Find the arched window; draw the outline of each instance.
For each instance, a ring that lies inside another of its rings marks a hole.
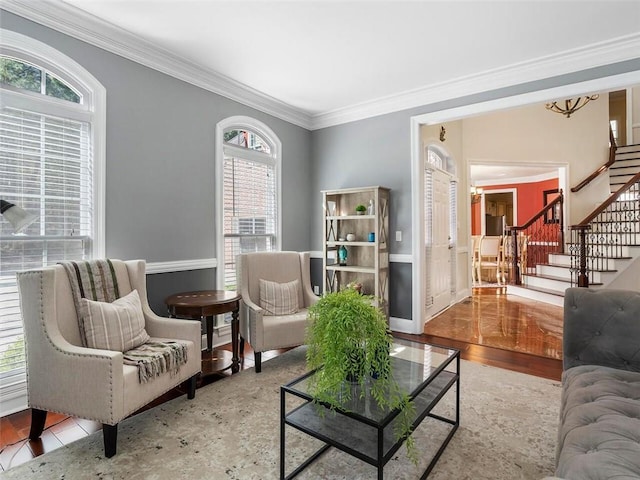
[[[236,275],[235,256],[240,253],[279,250],[281,229],[280,206],[280,178],[281,144],[277,136],[264,124],[252,118],[239,116],[226,119],[218,124],[216,138],[217,146],[216,173],[217,207],[218,245],[217,251],[218,269],[217,283],[218,288],[236,290]]]
[[[451,157],[447,153],[447,152],[435,145],[428,145],[426,155],[426,160],[427,164],[439,169],[447,172],[453,175],[457,174],[456,173],[456,168],[455,163]]]
[[[50,265],[65,260],[80,260],[104,255],[103,211],[104,131],[105,91],[101,84],[82,67],[56,50],[40,42],[8,30],[1,30],[0,35],[0,92],[2,96],[0,107],[0,199],[17,205],[38,217],[22,234],[15,234],[9,222],[0,219],[0,403],[3,415],[26,407],[25,366],[24,347],[15,272]]]

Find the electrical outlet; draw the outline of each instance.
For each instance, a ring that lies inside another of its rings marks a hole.
[[[315,285],[314,286],[313,288],[314,294],[319,295],[320,293],[320,291],[319,286]]]
[[[397,231],[395,232],[396,242],[401,242],[402,240],[402,233],[401,231]]]

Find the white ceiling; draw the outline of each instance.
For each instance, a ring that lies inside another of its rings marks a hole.
[[[472,184],[476,186],[481,186],[512,183],[520,183],[524,181],[539,181],[550,178],[557,178],[559,174],[557,167],[549,166],[543,166],[539,167],[531,166],[503,165],[470,165],[470,179]]]
[[[63,0],[67,5],[81,9],[85,19],[87,13],[124,30],[156,47],[209,71],[214,72],[311,116],[383,101],[424,88],[442,86],[455,79],[472,79],[476,76],[522,65],[531,65],[564,54],[580,54],[584,47],[609,45],[613,39],[638,38],[640,33],[640,1],[418,1],[373,1],[299,0],[295,1],[197,0]]]

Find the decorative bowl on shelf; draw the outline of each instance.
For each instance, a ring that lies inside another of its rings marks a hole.
[[[356,240],[355,234],[351,233],[348,233],[346,236],[346,240],[350,242],[352,242]]]

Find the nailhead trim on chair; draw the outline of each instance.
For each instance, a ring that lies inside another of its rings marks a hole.
[[[44,288],[42,271],[36,271],[34,272],[24,272],[19,274],[22,276],[37,276],[40,284],[40,326],[44,333],[46,338],[52,347],[57,351],[65,355],[83,358],[91,357],[104,360],[109,363],[109,390],[113,392],[113,364],[109,356],[91,354],[81,355],[63,350],[56,346],[50,337],[44,324],[43,293]],[[86,419],[113,425],[119,423],[114,421],[113,402],[113,396],[110,395],[109,405],[110,419],[107,421],[92,417],[82,417]],[[68,412],[48,409],[41,406],[29,403],[29,407],[52,412],[74,416],[75,414]],[[143,402],[138,404],[127,412],[123,412],[123,419],[145,406],[149,402]],[[158,396],[163,395],[174,388],[175,386],[162,391]],[[28,369],[26,369],[27,373],[27,385],[29,385],[28,380]],[[25,341],[25,349],[28,348]]]
[[[113,391],[113,372],[112,363],[109,357],[93,354],[81,355],[62,350],[52,341],[44,324],[43,295],[43,278],[42,271],[37,271],[35,272],[28,272],[20,273],[21,276],[37,276],[40,284],[40,296],[39,300],[40,306],[40,327],[41,327],[45,337],[53,348],[64,355],[82,358],[92,357],[103,360],[107,360],[109,364],[109,368],[110,390]],[[68,412],[62,412],[48,409],[29,403],[32,408],[34,408],[65,414],[74,415]],[[110,421],[112,422],[114,417],[112,395],[110,395],[109,408],[110,406]],[[94,418],[88,418],[89,420],[93,420],[105,423],[110,423]],[[27,371],[27,383],[28,381],[28,368]],[[28,348],[25,341],[25,349]]]

